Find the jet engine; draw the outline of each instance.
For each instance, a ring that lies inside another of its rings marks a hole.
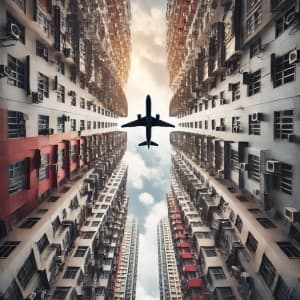
[[[156,114],[156,120],[159,120],[160,119],[160,115],[158,114]]]
[[[138,114],[137,117],[139,119],[141,119],[141,114]]]

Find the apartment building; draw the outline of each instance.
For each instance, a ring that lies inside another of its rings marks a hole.
[[[113,1],[20,1],[14,0],[0,2],[0,99],[0,138],[1,146],[0,165],[1,193],[0,228],[0,238],[4,237],[15,224],[38,205],[52,191],[62,186],[64,182],[76,175],[77,171],[85,165],[91,166],[98,159],[103,159],[106,145],[110,143],[107,139],[115,139],[107,133],[117,130],[118,117],[127,115],[127,101],[123,91],[123,87],[127,79],[130,66],[130,5],[128,0],[118,4]]]
[[[0,200],[0,299],[112,299],[121,243],[127,214],[128,199],[126,195],[127,166],[120,162],[126,150],[127,134],[118,130],[118,118],[127,116],[127,102],[123,89],[128,77],[130,65],[130,23],[131,17],[129,1],[75,1],[61,0],[45,1],[5,0],[0,2]]]
[[[131,216],[128,216],[126,221],[123,239],[120,252],[118,265],[116,273],[116,277],[114,291],[114,300],[132,300],[136,298],[136,283],[137,277],[138,255],[138,245],[139,237],[138,224],[136,218]]]
[[[181,286],[176,260],[174,248],[172,240],[172,235],[170,226],[168,217],[161,219],[157,227],[158,254],[159,270],[159,278],[160,300],[172,299],[177,300],[182,300],[183,296],[181,290]]]
[[[177,182],[181,184],[180,189],[186,193],[195,207],[203,225],[210,234],[191,232],[200,259],[208,292],[216,299],[296,299],[300,297],[299,265],[300,249],[300,225],[299,178],[300,166],[297,156],[299,149],[299,86],[300,36],[299,1],[253,1],[249,0],[221,1],[185,1],[179,2],[168,0],[167,19],[168,24],[167,39],[168,67],[170,78],[170,85],[174,92],[170,105],[170,115],[178,118],[179,130],[170,134],[170,140],[173,147],[173,166]],[[206,246],[211,248],[207,253]]]

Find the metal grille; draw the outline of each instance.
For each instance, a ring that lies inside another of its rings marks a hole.
[[[288,10],[283,16],[276,21],[275,30],[275,37],[277,37],[296,22],[296,16],[295,18],[296,11],[295,13],[295,8],[291,8],[293,9]]]
[[[58,83],[57,90],[57,101],[63,103],[65,102],[65,87],[63,85],[59,84]]]
[[[25,186],[25,160],[17,162],[16,162],[9,165],[9,181],[8,190],[9,194],[11,194],[24,190]]]
[[[251,74],[251,81],[249,85],[248,86],[248,96],[251,96],[259,92],[260,92],[261,88],[261,70],[257,70],[256,72],[252,73]]]
[[[25,64],[21,62],[21,61],[10,55],[8,55],[8,62],[7,64],[8,66],[11,70],[11,74],[7,79],[7,83],[11,85],[16,86],[20,88],[24,89],[25,85]]]
[[[26,137],[25,121],[22,112],[12,111],[8,111],[8,138]]]
[[[48,98],[49,96],[49,78],[45,75],[41,73],[38,73],[38,92],[42,94],[43,96]]]
[[[232,170],[239,171],[239,159],[238,152],[234,150],[231,150],[231,166]]]
[[[247,20],[247,34],[250,35],[254,32],[255,32],[256,28],[261,24],[262,20],[262,11],[261,4],[251,15]]]
[[[233,84],[232,89],[232,101],[235,101],[240,99],[240,83],[238,82],[239,83]]]
[[[284,111],[280,111],[274,112],[274,138],[286,139],[288,138],[288,134],[293,134],[293,130],[294,116],[293,110],[286,110]]]
[[[255,121],[252,120],[252,116],[250,114],[249,117],[249,124],[248,122],[249,126],[249,135],[260,135],[261,131],[261,125],[259,120]]]
[[[41,165],[39,169],[39,181],[45,180],[45,179],[49,178],[49,154],[43,154],[45,155],[41,155]]]
[[[38,128],[39,132],[49,128],[49,116],[43,115],[39,115],[38,124]]]
[[[291,195],[292,193],[292,189],[293,171],[293,166],[288,164],[282,163],[281,164],[280,183],[280,188],[283,192]]]
[[[248,163],[249,167],[248,172],[248,178],[252,179],[259,182],[260,180],[260,157],[255,155],[249,154],[248,157]]]
[[[279,57],[276,57],[276,69],[274,86],[277,87],[289,82],[296,80],[296,64],[289,64],[289,53],[286,54]]]

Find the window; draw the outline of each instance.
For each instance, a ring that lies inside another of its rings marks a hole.
[[[39,115],[38,122],[38,131],[39,135],[44,133],[46,132],[44,131],[49,129],[49,116],[43,115]]]
[[[87,121],[87,128],[88,130],[91,129],[91,121]]]
[[[79,271],[79,267],[74,267],[70,266],[72,267],[67,267],[67,268],[63,276],[63,278],[68,279],[73,279],[75,278],[78,271]]]
[[[17,21],[12,15],[7,12],[7,26],[10,27],[10,24],[16,24],[19,29],[20,35],[20,39],[19,39],[24,45],[25,43],[25,27],[18,22]]]
[[[21,62],[21,61],[10,55],[8,55],[7,61],[8,61],[7,65],[11,70],[11,74],[7,79],[7,83],[14,86],[24,89],[25,87],[25,64]]]
[[[36,55],[40,57],[41,57],[47,61],[48,61],[48,48],[44,45],[38,41],[36,41]]]
[[[211,124],[212,130],[215,130],[216,125],[216,121],[213,119],[212,121],[211,119]]]
[[[240,132],[240,117],[238,116],[233,116],[232,119],[232,132],[235,133]]]
[[[248,178],[252,179],[258,182],[260,181],[260,160],[259,156],[253,155],[254,154],[249,154],[248,157]]]
[[[64,166],[65,154],[64,149],[58,149],[58,157],[57,162],[58,170],[60,170],[64,168]]]
[[[85,130],[85,121],[84,120],[80,120],[80,130]]]
[[[49,178],[49,154],[42,154],[41,157],[41,164],[39,170],[39,180],[40,182],[44,180]]]
[[[49,244],[49,242],[48,238],[46,234],[43,234],[42,238],[37,242],[37,247],[39,251],[40,254],[42,254],[42,252],[46,249]]]
[[[277,244],[284,253],[290,258],[300,258],[300,251],[293,245],[289,242],[277,242]]]
[[[88,231],[84,232],[85,231],[81,232],[82,235],[80,236],[84,239],[90,239],[94,236],[95,232],[96,231]]]
[[[285,193],[292,195],[292,189],[293,171],[293,166],[285,163],[281,163],[280,182],[280,190]]]
[[[277,300],[288,299],[289,297],[289,292],[290,292],[288,287],[285,282],[284,282],[280,276],[279,276],[274,293],[274,298]]]
[[[9,256],[17,246],[19,243],[20,245],[20,241],[6,241],[0,248],[0,258],[5,258]]]
[[[208,129],[208,120],[205,120],[205,124],[203,125],[205,125],[205,129]]]
[[[196,238],[203,239],[209,239],[211,237],[209,232],[196,232],[195,235]]]
[[[232,101],[235,101],[240,99],[240,82],[233,84],[232,85]]]
[[[253,57],[258,55],[261,51],[261,39],[259,38],[250,45],[250,58],[254,58]]]
[[[240,217],[239,216],[238,214],[236,220],[235,225],[239,231],[240,232],[241,232],[243,227],[243,223]]]
[[[8,138],[12,138],[25,137],[26,135],[26,130],[24,116],[22,112],[14,111],[8,111]]]
[[[56,62],[56,69],[57,73],[59,73],[63,75],[65,74],[65,66],[63,61],[59,59],[57,59]]]
[[[234,300],[236,299],[231,288],[229,287],[220,287],[216,288],[217,295],[221,295],[216,297],[218,298],[217,299],[219,299],[219,298],[225,300]]]
[[[231,165],[231,169],[234,171],[239,171],[239,158],[238,151],[234,150],[231,150],[231,160],[230,158]]]
[[[76,145],[70,145],[69,152],[69,157],[72,162],[76,162],[77,160]]]
[[[25,166],[26,164],[24,159],[23,161],[19,161],[14,163],[9,164],[9,181],[8,190],[9,194],[11,194],[16,193],[25,189],[26,177],[25,170],[26,170]]]
[[[248,86],[248,96],[251,96],[260,92],[261,88],[261,70],[257,70],[256,72],[249,74],[250,78],[251,78],[249,83]]]
[[[261,24],[262,20],[262,10],[261,5],[257,7],[257,8],[248,18],[246,23],[247,33],[248,36],[255,32],[255,31],[260,24]]]
[[[57,120],[57,132],[65,132],[65,122],[63,117],[58,117]]]
[[[17,277],[23,289],[25,289],[29,282],[32,278],[37,269],[36,266],[33,253],[32,252],[28,258],[27,258],[25,262],[20,269],[20,270],[17,275]]]
[[[206,256],[210,257],[214,257],[217,256],[216,252],[214,248],[204,248],[206,255]]]
[[[226,279],[226,277],[222,268],[223,267],[210,267],[208,268],[210,276],[212,276],[216,279],[218,280],[222,279]]]
[[[87,246],[78,246],[74,255],[74,257],[84,257],[86,252],[88,248]]]
[[[276,227],[269,219],[265,218],[256,218],[256,219],[264,228],[269,229],[276,228]]]
[[[286,54],[275,58],[275,74],[273,75],[274,81],[274,87],[277,87],[282,85],[296,80],[296,64],[289,64],[289,53],[286,53]]]
[[[251,233],[249,232],[246,243],[246,245],[248,249],[251,253],[255,254],[257,247],[258,243],[257,241]]]
[[[28,229],[33,227],[40,219],[41,218],[27,218],[19,227],[21,228]]]
[[[259,214],[263,212],[260,210],[261,209],[256,208],[250,208],[247,210],[253,214]]]
[[[38,73],[38,92],[43,95],[43,97],[49,98],[49,78],[45,75],[41,73]]]
[[[53,295],[53,299],[64,299],[66,298],[68,294],[71,289],[70,287],[56,287],[54,292]]]
[[[80,108],[85,109],[85,99],[81,97],[80,100]]]
[[[276,273],[276,269],[275,268],[268,258],[267,258],[265,254],[264,253],[262,260],[261,266],[260,267],[259,272],[262,276],[265,281],[270,288],[275,278]]]
[[[96,227],[101,223],[98,221],[93,221],[91,225],[92,227]]]
[[[54,219],[55,220],[51,222],[52,227],[53,231],[53,233],[55,233],[59,227],[60,225],[60,221],[58,216]]]
[[[295,8],[291,8],[282,16],[276,21],[275,26],[275,36],[276,38],[292,25],[297,22],[296,11],[295,13]]]
[[[36,14],[36,18],[39,25],[43,31],[48,37],[50,33],[50,23],[46,16],[44,14],[41,10],[37,8]]]
[[[76,119],[71,119],[71,129],[72,131],[76,131]]]
[[[251,115],[249,115],[248,118],[248,123],[249,135],[260,135],[261,131],[261,123],[259,119],[257,119],[253,120],[253,116]]]
[[[275,111],[274,114],[274,138],[287,139],[289,134],[293,134],[293,133],[294,114],[293,110],[286,110],[284,111]]]
[[[97,122],[95,121],[93,121],[93,129],[96,129],[97,125]]]
[[[90,110],[91,110],[92,102],[91,101],[87,101],[87,109]]]
[[[11,284],[7,289],[4,295],[4,299],[15,300],[23,299],[23,297],[19,287],[16,282],[16,280],[13,280]]]
[[[57,92],[56,90],[57,96],[57,101],[63,103],[65,102],[65,87],[63,85],[59,84],[57,86]]]

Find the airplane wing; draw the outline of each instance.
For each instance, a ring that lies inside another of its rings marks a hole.
[[[140,126],[144,126],[146,125],[145,121],[145,117],[138,119],[134,121],[127,123],[121,126],[122,128],[125,127],[133,127]]]
[[[157,120],[157,119],[152,117],[152,126],[168,127],[175,127],[175,126],[171,124],[161,120]]]

